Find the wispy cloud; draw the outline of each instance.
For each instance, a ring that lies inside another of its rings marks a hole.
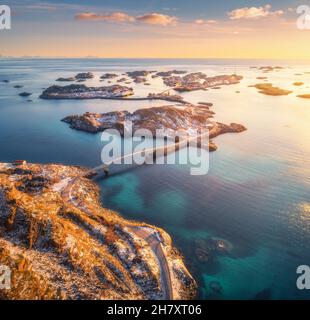
[[[41,10],[54,11],[58,9],[57,6],[47,3],[39,2],[37,3],[31,4],[26,6],[27,9],[36,10]]]
[[[174,24],[177,22],[177,18],[172,16],[156,13],[149,13],[151,14],[147,14],[140,16],[136,17],[136,19],[137,21],[152,25],[160,25],[165,26]]]
[[[90,12],[86,12],[82,13],[79,13],[75,15],[75,19],[78,20],[96,21],[100,21],[119,22],[134,22],[135,18],[125,13],[121,12],[116,12],[108,14],[98,14]]]
[[[119,23],[141,23],[145,24],[154,25],[166,26],[174,24],[178,21],[176,17],[158,13],[149,13],[137,16],[132,16],[126,13],[122,12],[117,12],[102,14],[91,12],[82,12],[84,13],[79,13],[75,15],[75,20],[94,21],[116,22]]]
[[[215,20],[209,20],[201,19],[197,19],[193,22],[198,25],[211,24],[215,24],[219,21]]]
[[[280,16],[284,14],[283,10],[272,11],[271,9],[271,5],[267,4],[266,6],[256,7],[246,7],[235,9],[228,13],[228,17],[229,16],[231,20],[248,19],[255,19],[267,17],[272,16]]]

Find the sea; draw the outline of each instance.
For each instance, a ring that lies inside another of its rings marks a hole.
[[[216,121],[227,123],[236,122],[248,127],[246,132],[221,135],[214,140],[219,149],[209,155],[209,171],[206,175],[190,175],[190,165],[114,165],[108,178],[98,179],[101,190],[102,205],[116,211],[125,218],[149,223],[162,228],[169,233],[175,246],[183,256],[186,266],[198,283],[198,299],[310,299],[310,291],[297,289],[297,266],[310,264],[310,100],[298,98],[299,94],[310,94],[310,61],[190,59],[75,59],[0,58],[0,161],[10,162],[20,158],[33,163],[54,163],[92,167],[101,163],[101,151],[104,146],[100,134],[92,134],[74,130],[60,120],[69,115],[82,114],[87,111],[101,113],[119,110],[133,111],[137,109],[170,104],[163,101],[71,100],[43,100],[38,98],[44,89],[54,84],[65,85],[54,80],[60,77],[73,76],[79,72],[93,72],[96,78],[88,80],[85,84],[95,86],[108,84],[99,81],[99,77],[105,72],[123,74],[129,71],[143,70],[166,71],[175,69],[191,72],[205,72],[208,76],[237,73],[245,77],[239,84],[223,86],[218,90],[198,91],[183,93],[185,100],[195,103],[202,101],[212,103]],[[269,96],[261,94],[252,85],[264,81],[256,78],[266,76],[273,85],[293,91],[289,96]],[[130,84],[134,89],[136,97],[144,97],[150,92],[162,92],[166,88],[161,79],[150,79],[151,87],[140,84]],[[212,251],[207,259],[201,259],[198,246],[222,239],[229,247],[229,252]],[[285,67],[267,74],[256,68],[267,65]],[[23,91],[31,93],[30,97],[18,96]],[[303,82],[303,86],[294,86],[293,82]],[[15,88],[16,84],[24,87]]]

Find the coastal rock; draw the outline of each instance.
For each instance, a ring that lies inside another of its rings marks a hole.
[[[85,72],[87,73],[78,73],[75,77],[76,80],[83,80],[90,79],[94,78],[94,77],[93,73],[89,72]]]
[[[169,77],[175,74],[179,75],[182,74],[186,74],[187,72],[188,71],[180,70],[173,70],[169,71],[158,72],[153,76],[160,77],[158,76],[163,77]]]
[[[33,94],[29,93],[30,92],[21,92],[23,93],[19,93],[19,96],[23,97],[27,97]]]
[[[89,87],[85,85],[72,84],[67,86],[58,86],[54,85],[44,90],[40,97],[40,98],[45,99],[101,99],[99,98],[106,99],[110,99],[118,97],[124,97],[128,96],[133,95],[133,88],[117,85],[108,86],[100,87]]]
[[[117,80],[118,83],[122,82],[126,82],[128,79],[124,77],[121,78]]]
[[[141,83],[145,83],[147,81],[146,78],[139,76],[134,78],[134,82],[138,84]]]
[[[118,75],[114,73],[106,73],[99,78],[104,80],[107,79],[113,79],[117,77],[118,77]]]
[[[127,74],[129,77],[134,79],[138,77],[145,77],[154,72],[152,71],[147,71],[143,70],[141,71],[137,71],[127,72]]]
[[[67,78],[61,77],[57,79],[56,80],[56,81],[61,82],[71,82],[76,80],[76,78],[74,77],[69,77]]]
[[[187,270],[178,251],[173,248],[169,235],[163,230],[150,225],[125,220],[115,212],[101,207],[98,187],[86,177],[88,170],[83,168],[49,164],[50,165],[28,164],[22,161],[16,165],[0,163],[0,264],[8,266],[12,272],[12,290],[0,290],[0,298],[13,300],[86,299],[170,299],[189,299],[195,297],[196,283]],[[169,272],[171,281],[167,283],[162,276],[162,272]],[[160,260],[156,255],[160,252]]]

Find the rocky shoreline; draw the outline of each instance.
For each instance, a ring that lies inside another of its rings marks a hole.
[[[184,265],[181,257],[173,247],[169,235],[162,230],[150,225],[125,220],[116,213],[102,207],[99,202],[99,188],[90,180],[84,177],[88,169],[52,164],[46,165],[21,163],[17,165],[0,163],[0,170],[0,264],[4,264],[12,270],[12,281],[13,285],[11,290],[1,290],[0,295],[1,299],[29,299],[33,300],[51,299],[189,299],[195,297],[196,284]],[[156,256],[157,251],[148,240],[149,236],[155,238],[162,253],[161,260]],[[165,282],[162,276],[162,264],[169,270],[169,283]]]

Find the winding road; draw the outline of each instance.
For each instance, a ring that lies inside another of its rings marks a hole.
[[[187,146],[193,140],[202,138],[208,134],[208,132],[200,135],[199,136],[187,137],[176,143],[161,147],[144,149],[117,158],[109,163],[103,164],[92,169],[91,169],[82,175],[74,178],[67,178],[54,185],[53,190],[61,193],[64,200],[68,202],[78,209],[89,215],[93,214],[89,209],[84,206],[81,202],[77,203],[72,195],[72,191],[75,184],[79,179],[91,175],[96,175],[103,170],[107,170],[107,166],[113,163],[141,153],[155,155],[159,151],[163,151],[162,155],[166,155],[170,152],[175,151]],[[157,230],[153,229],[150,227],[139,227],[128,224],[127,227],[135,233],[135,235],[147,242],[157,259],[160,268],[161,288],[164,300],[173,300],[174,296],[173,288],[172,286],[171,271],[162,245],[163,241],[160,237]]]

